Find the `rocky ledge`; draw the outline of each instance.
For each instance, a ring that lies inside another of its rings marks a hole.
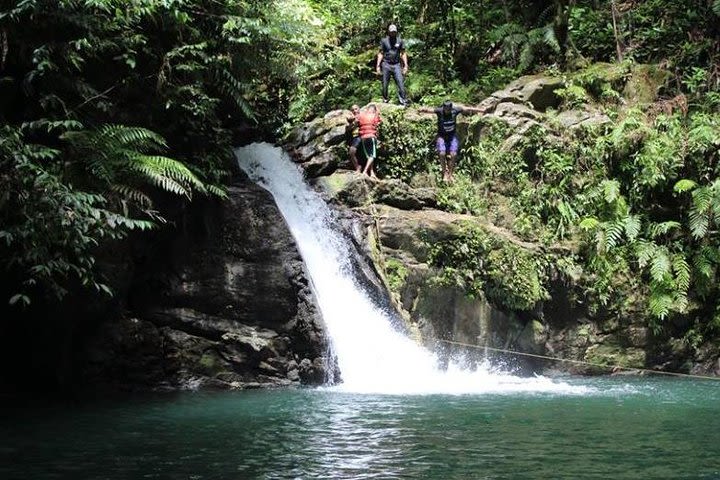
[[[491,238],[493,246],[488,257],[507,251],[532,259],[547,252],[548,247],[522,241],[495,219],[456,214],[439,210],[432,182],[414,182],[412,186],[398,180],[374,180],[351,171],[343,141],[345,119],[349,112],[337,110],[298,127],[287,136],[284,145],[312,181],[344,215],[344,228],[366,254],[410,333],[427,346],[447,358],[461,353],[472,362],[485,355],[527,372],[606,373],[612,371],[599,365],[684,370],[699,373],[720,375],[720,348],[710,345],[695,357],[682,345],[654,338],[642,319],[619,318],[602,314],[593,316],[577,301],[572,278],[558,276],[550,279],[545,298],[530,307],[519,310],[508,308],[484,295],[473,298],[462,288],[438,284],[439,270],[428,260],[431,246],[449,239],[458,238],[470,224]],[[561,79],[532,75],[520,79],[478,104],[487,110],[487,117],[504,123],[510,128],[502,148],[512,148],[533,125],[548,121],[547,110],[552,109],[552,120],[567,129],[606,123],[610,119],[592,106],[567,110],[559,109],[560,99],[556,91],[564,85]],[[508,350],[584,362],[588,364],[552,362],[514,355],[504,355],[498,350]],[[469,143],[483,133],[464,121],[458,127],[460,135]],[[412,109],[402,112],[405,122],[434,122],[434,116],[423,115]],[[568,246],[551,247],[556,256],[573,253]],[[381,104],[381,112],[386,113],[399,107]]]

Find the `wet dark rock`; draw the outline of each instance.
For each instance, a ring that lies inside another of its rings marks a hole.
[[[177,237],[169,254],[171,276],[164,276],[164,287],[140,300],[144,306],[136,317],[107,324],[98,332],[90,350],[90,360],[85,371],[86,379],[131,388],[252,388],[260,386],[278,386],[294,383],[320,383],[331,374],[322,370],[333,364],[322,359],[327,350],[327,341],[315,298],[310,289],[304,266],[293,239],[268,192],[246,180],[239,180],[229,188],[229,197],[217,210],[212,218],[202,218],[204,233]],[[312,366],[298,371],[295,355],[308,360]]]

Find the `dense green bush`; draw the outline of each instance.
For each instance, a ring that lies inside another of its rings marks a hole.
[[[484,296],[496,304],[512,310],[532,310],[538,302],[548,298],[546,286],[548,264],[544,258],[531,253],[494,234],[488,233],[480,226],[468,224],[458,237],[436,243],[431,247],[430,262],[441,269],[439,280],[442,284],[455,286],[465,290],[469,296]]]

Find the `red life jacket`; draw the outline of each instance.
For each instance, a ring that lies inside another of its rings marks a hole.
[[[359,126],[360,136],[362,138],[369,138],[377,136],[377,126],[381,121],[379,114],[376,112],[366,111],[362,111],[357,118]]]

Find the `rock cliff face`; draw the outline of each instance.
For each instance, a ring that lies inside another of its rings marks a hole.
[[[687,359],[688,352],[654,338],[641,319],[617,318],[602,314],[591,316],[576,299],[571,278],[550,278],[547,298],[526,309],[513,310],[488,300],[485,296],[470,298],[465,290],[455,287],[437,285],[438,271],[428,257],[433,245],[459,236],[462,229],[471,224],[491,238],[495,249],[489,255],[507,247],[531,258],[544,253],[546,247],[518,240],[496,217],[492,219],[450,213],[438,210],[435,190],[425,182],[423,188],[414,187],[397,180],[375,181],[351,171],[343,141],[344,119],[348,112],[332,111],[323,117],[298,127],[287,137],[285,145],[307,174],[348,219],[345,228],[367,252],[387,289],[392,292],[392,302],[404,318],[407,328],[418,340],[446,357],[462,352],[473,363],[481,353],[526,371],[543,372],[562,370],[577,373],[607,373],[608,369],[595,367],[590,364],[677,369],[682,362],[692,362],[689,371],[720,374],[720,352],[711,346],[705,349],[702,358]],[[505,123],[511,129],[502,148],[512,148],[532,126],[544,121],[547,109],[555,109],[561,104],[556,90],[562,86],[562,80],[542,77],[524,77],[479,104],[489,110],[487,116]],[[569,130],[584,125],[598,125],[610,121],[605,115],[589,107],[552,113],[553,119]],[[572,363],[559,363],[500,353],[503,349],[587,362],[584,366]],[[423,116],[410,109],[403,113],[404,122],[433,122],[434,117]],[[458,130],[467,143],[483,133],[461,123]],[[380,105],[383,114],[398,107]],[[489,350],[465,347],[461,343],[489,348]],[[562,257],[563,246],[553,253]]]
[[[269,193],[245,179],[239,179],[229,188],[227,200],[191,218],[184,234],[175,238],[166,254],[166,263],[160,287],[156,288],[141,284],[133,295],[136,306],[134,314],[119,321],[105,323],[89,343],[88,361],[83,373],[86,382],[133,388],[247,388],[321,383],[333,372],[333,364],[326,359],[327,345],[319,312],[294,241]]]

